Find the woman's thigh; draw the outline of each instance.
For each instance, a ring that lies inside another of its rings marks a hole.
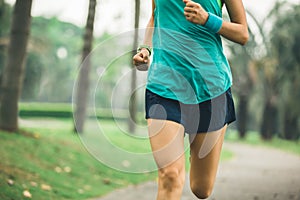
[[[182,125],[178,123],[171,121],[166,120],[148,119],[148,128],[150,141],[153,154],[156,162],[159,168],[163,168],[177,162],[182,168],[184,164],[184,129]]]

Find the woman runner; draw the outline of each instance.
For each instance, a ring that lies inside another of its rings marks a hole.
[[[150,57],[153,52],[153,59],[149,69],[146,90],[146,115],[150,140],[154,158],[158,167],[158,185],[157,200],[180,200],[185,180],[185,173],[184,136],[186,132],[189,136],[190,144],[190,186],[193,193],[200,199],[205,199],[211,194],[215,180],[225,132],[228,124],[235,121],[234,105],[230,89],[232,82],[230,67],[223,51],[221,36],[244,46],[248,39],[248,31],[244,7],[241,0],[152,0],[152,14],[146,29],[143,45],[138,48],[138,52],[133,58],[133,62],[139,70],[146,70],[150,63]],[[230,17],[230,22],[222,19],[222,8],[224,4]]]

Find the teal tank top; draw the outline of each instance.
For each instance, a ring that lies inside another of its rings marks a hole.
[[[229,64],[224,54],[220,35],[211,32],[203,26],[192,23],[186,20],[184,13],[184,9],[185,5],[182,0],[155,0],[154,22],[153,43],[153,59],[148,74],[148,78],[146,88],[155,93],[166,98],[174,99],[186,104],[196,104],[211,99],[220,95],[226,91],[232,84],[232,77]],[[222,17],[222,13],[220,0],[193,0],[202,6],[207,11],[213,13],[218,16]]]

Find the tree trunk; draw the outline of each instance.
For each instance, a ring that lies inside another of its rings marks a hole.
[[[1,26],[0,33],[0,100],[1,98],[1,87],[2,73],[4,62],[5,54],[5,50],[4,37],[3,39],[4,33],[4,29],[3,31],[5,24],[6,26],[5,21],[6,21],[5,17],[5,11],[6,4],[5,6],[4,0],[0,0],[0,22]]]
[[[263,140],[271,140],[278,129],[277,116],[278,118],[278,111],[276,106],[271,100],[267,99],[264,108],[262,121],[261,128],[261,136]]]
[[[288,110],[287,109],[284,113],[284,139],[291,140],[298,140],[300,135],[298,128],[298,118],[290,114],[292,113]]]
[[[136,121],[137,109],[137,98],[135,90],[136,90],[136,82],[137,80],[135,66],[132,65],[131,83],[131,90],[130,95],[131,93],[129,109],[130,115],[128,122],[129,124],[129,132],[133,133],[135,132],[136,124],[135,126],[137,119]],[[138,44],[138,29],[139,25],[140,5],[140,0],[135,0],[135,18],[134,31],[135,29],[134,35],[133,48],[132,57],[135,55]]]
[[[10,42],[8,48],[8,52],[7,59],[6,63],[4,67],[2,79],[1,88],[2,93],[0,103],[0,128],[4,130],[11,131],[16,131],[18,128],[18,102],[22,87],[23,77],[25,65],[27,45],[30,31],[31,13],[32,0],[17,0],[15,4],[11,28],[10,37]]]
[[[93,37],[94,23],[96,8],[97,0],[90,0],[89,3],[89,8],[87,20],[84,37],[84,43],[82,55],[82,64],[80,69],[79,74],[77,85],[77,89],[75,97],[76,111],[75,109],[74,118],[75,123],[74,126],[74,131],[80,133],[82,133],[84,128],[84,124],[86,116],[86,110],[89,93],[89,88],[90,82],[89,77],[91,65],[91,62],[89,54],[91,52],[92,46]]]
[[[247,130],[248,114],[248,108],[247,110],[248,104],[248,97],[244,95],[239,95],[238,113],[238,118],[237,125],[239,136],[240,139],[244,139],[246,135]]]

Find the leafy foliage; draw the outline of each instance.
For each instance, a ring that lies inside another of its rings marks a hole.
[[[69,23],[62,22],[55,18],[48,19],[41,17],[35,17],[32,22],[31,37],[29,48],[29,57],[28,55],[26,74],[24,82],[24,89],[22,95],[22,100],[29,100],[36,99],[40,101],[56,101],[65,102],[71,99],[72,86],[74,73],[73,72],[77,70],[79,63],[82,32],[81,28]]]

